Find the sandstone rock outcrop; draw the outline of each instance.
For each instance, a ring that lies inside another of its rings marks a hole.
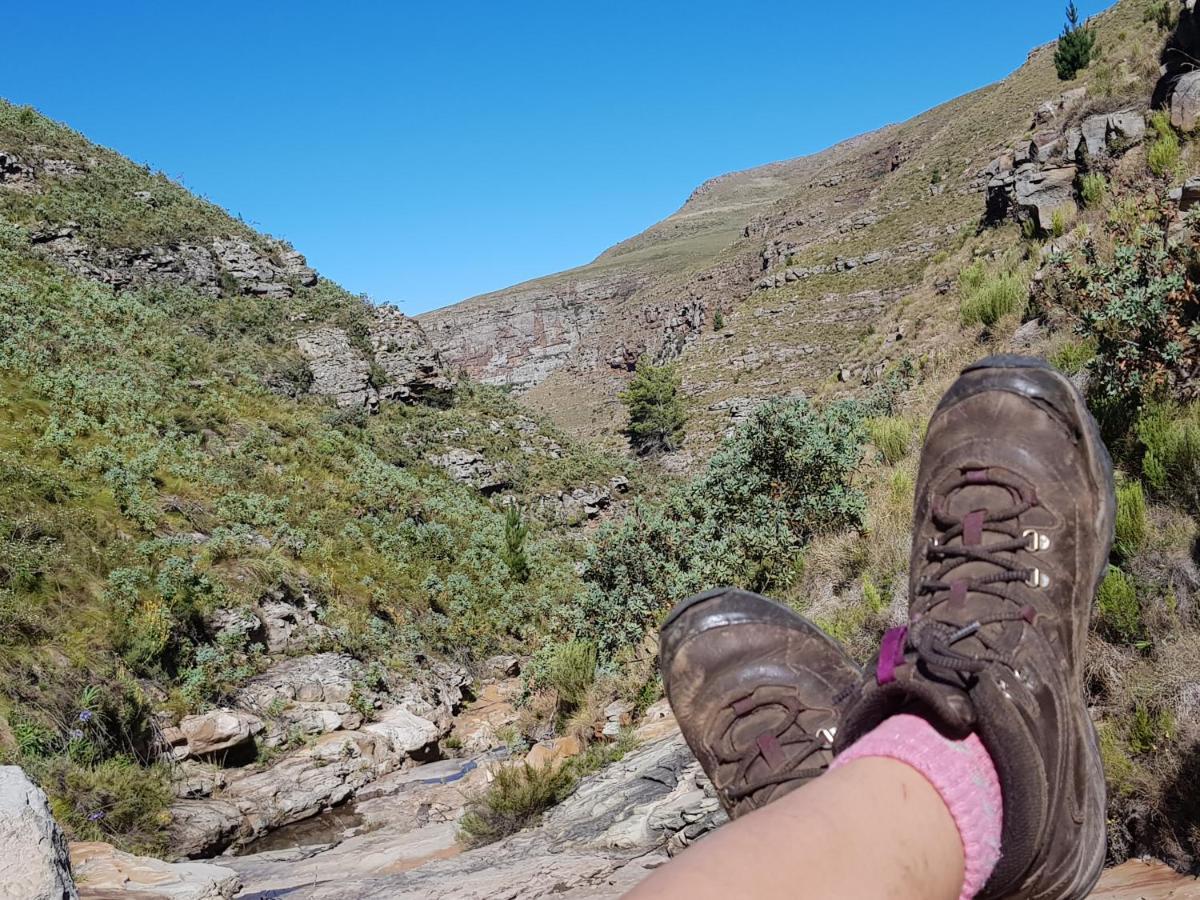
[[[374,682],[360,662],[342,654],[324,653],[281,660],[243,685],[234,695],[235,708],[184,719],[179,728],[163,730],[177,758],[199,755],[221,764],[221,769],[186,758],[177,779],[171,838],[175,853],[189,857],[212,855],[231,845],[240,846],[280,827],[301,821],[342,803],[368,785],[401,768],[426,758],[438,740],[450,732],[455,712],[463,702],[470,680],[464,670],[441,662],[427,662],[423,679],[391,687]],[[246,732],[264,747],[288,751],[264,764],[237,751],[246,745]],[[200,735],[208,752],[197,754],[179,749],[195,746],[184,740],[185,735]]]
[[[616,476],[606,485],[589,485],[545,495],[538,499],[537,506],[540,513],[552,522],[565,525],[578,525],[601,518],[613,508],[620,496],[628,492],[628,480],[622,476]]]
[[[370,357],[351,342],[350,337],[344,329],[332,326],[321,326],[301,333],[296,341],[313,375],[312,394],[332,398],[338,407],[362,407],[373,410],[382,401],[418,402],[442,397],[453,388],[439,354],[432,346],[419,323],[392,307],[383,306],[374,310],[367,327],[372,352]],[[382,377],[376,384],[372,371],[373,362]]]
[[[0,150],[0,189],[23,191],[33,190],[35,176],[32,168],[13,154]]]
[[[501,464],[492,464],[482,452],[462,448],[451,448],[444,453],[431,456],[430,463],[444,470],[453,480],[472,486],[486,494],[494,493],[509,484],[509,478]]]
[[[112,248],[94,247],[80,238],[78,224],[67,223],[34,231],[30,243],[39,255],[60,265],[76,275],[103,282],[119,289],[148,285],[186,286],[205,296],[218,297],[229,284],[242,293],[288,298],[294,294],[293,283],[310,286],[316,283],[317,275],[306,263],[302,255],[281,242],[269,241],[263,246],[258,246],[243,238],[217,238],[209,246],[185,241],[145,248]]]
[[[2,900],[77,900],[78,894],[73,880],[66,839],[50,812],[45,794],[17,766],[0,766],[0,890]]]
[[[179,759],[190,757],[203,759],[227,755],[253,745],[254,737],[263,730],[263,722],[252,714],[230,709],[217,709],[200,714],[187,716],[181,720],[178,727],[165,736],[172,745],[175,757]]]
[[[379,396],[370,382],[370,367],[367,358],[358,350],[351,346],[348,334],[342,329],[328,325],[301,333],[297,339],[299,350],[307,362],[312,375],[311,393],[332,399],[338,407],[374,407]]]

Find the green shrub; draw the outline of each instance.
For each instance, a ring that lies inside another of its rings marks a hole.
[[[1152,709],[1147,704],[1140,702],[1135,706],[1129,729],[1129,745],[1132,752],[1139,754],[1161,751],[1172,739],[1175,729],[1174,716],[1167,709]]]
[[[485,792],[469,801],[460,823],[460,839],[469,847],[476,847],[497,841],[534,823],[544,811],[560,802],[573,790],[577,780],[574,770],[569,765],[536,767],[526,763],[496,767],[493,771],[493,779]]]
[[[1144,450],[1142,469],[1146,482],[1158,496],[1177,502],[1193,512],[1200,513],[1200,402],[1183,407],[1175,404],[1166,403],[1149,406],[1138,419],[1136,427],[1137,436]]]
[[[1153,0],[1147,8],[1144,15],[1144,22],[1154,22],[1160,29],[1169,30],[1174,29],[1177,19],[1177,13],[1178,3],[1173,0]]]
[[[1157,136],[1147,152],[1147,163],[1152,173],[1159,177],[1168,178],[1174,175],[1179,166],[1181,155],[1181,145],[1179,137],[1170,121],[1169,115],[1161,110],[1152,114],[1150,124]]]
[[[685,433],[686,411],[678,392],[682,379],[674,366],[654,366],[644,357],[638,363],[634,377],[629,386],[620,396],[628,411],[629,421],[626,430],[632,448],[638,453],[645,454],[676,450],[681,444]]]
[[[1192,374],[1200,365],[1200,304],[1188,272],[1196,259],[1194,231],[1189,240],[1165,242],[1158,206],[1151,198],[1145,197],[1115,207],[1105,226],[1104,242],[1113,244],[1112,252],[1101,255],[1100,242],[1086,237],[1077,253],[1057,253],[1050,256],[1040,291],[1075,320],[1077,332],[1096,352],[1089,366],[1092,400],[1109,407],[1115,421],[1131,421],[1133,412],[1147,402],[1174,397],[1185,399],[1196,396],[1200,385]]]
[[[894,465],[908,454],[913,438],[912,427],[908,421],[900,418],[886,417],[867,420],[866,427],[872,444],[889,465]]]
[[[1050,360],[1055,367],[1066,374],[1073,375],[1083,371],[1095,355],[1095,347],[1088,341],[1067,341],[1052,353]]]
[[[509,505],[506,511],[504,533],[504,544],[501,550],[501,557],[513,578],[519,582],[527,582],[530,575],[530,569],[525,547],[529,527],[524,521],[519,507],[515,503]]]
[[[705,473],[672,491],[661,505],[638,504],[622,521],[601,528],[583,568],[586,591],[574,609],[575,633],[594,639],[605,659],[622,646],[638,642],[673,602],[713,585],[730,584],[764,591],[787,585],[795,575],[797,552],[816,533],[860,526],[865,509],[865,496],[850,481],[861,460],[865,432],[863,408],[855,403],[834,403],[819,411],[803,400],[775,400],[762,405],[714,454]]]
[[[713,331],[718,332],[722,331],[725,325],[724,318],[722,311],[719,308],[715,310],[713,318]]]
[[[1072,0],[1066,8],[1067,21],[1055,51],[1054,60],[1059,80],[1072,80],[1078,71],[1086,67],[1093,57],[1095,46],[1095,33],[1085,24],[1080,24],[1078,12]]]
[[[1135,479],[1129,479],[1118,485],[1116,491],[1117,508],[1116,512],[1114,549],[1121,560],[1126,560],[1137,554],[1145,545],[1149,532],[1146,501],[1141,482]]]
[[[1138,642],[1142,635],[1141,613],[1135,586],[1131,578],[1118,568],[1110,566],[1099,588],[1097,599],[1097,621],[1102,633],[1111,640],[1122,643],[1132,644]]]
[[[1060,238],[1068,232],[1074,219],[1075,208],[1068,206],[1061,206],[1052,211],[1050,233],[1053,238]]]
[[[545,674],[545,686],[552,688],[566,706],[574,707],[583,701],[595,680],[597,661],[597,652],[594,644],[584,641],[572,641],[552,646]]]
[[[968,327],[982,325],[990,328],[1004,318],[1023,314],[1028,300],[1028,292],[1024,281],[1017,273],[1005,273],[989,275],[973,266],[963,272],[967,277],[960,276],[960,291],[962,298],[960,309],[960,317],[963,325]]]
[[[1107,193],[1108,187],[1107,179],[1101,174],[1094,171],[1081,177],[1079,190],[1082,201],[1088,207],[1098,206],[1104,199]]]

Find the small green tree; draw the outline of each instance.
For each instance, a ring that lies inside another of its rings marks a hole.
[[[639,454],[647,454],[672,451],[680,446],[685,432],[686,410],[678,394],[681,378],[676,368],[670,365],[656,366],[643,357],[638,363],[634,377],[629,386],[620,396],[628,411],[629,421],[626,431],[632,448]]]
[[[523,583],[527,581],[530,575],[530,569],[525,548],[525,543],[528,532],[528,526],[525,522],[518,506],[514,503],[507,508],[505,521],[504,546],[501,551],[501,557],[513,578]]]
[[[1059,79],[1064,81],[1073,79],[1078,71],[1086,67],[1092,59],[1095,43],[1095,33],[1085,24],[1080,24],[1078,11],[1073,1],[1066,8],[1067,21],[1055,52],[1054,60]]]

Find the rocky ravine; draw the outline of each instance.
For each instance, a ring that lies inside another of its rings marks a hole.
[[[68,873],[65,848],[37,790],[15,769],[0,770],[0,813],[15,801],[37,825],[17,831],[12,844],[28,851],[0,859],[0,886],[19,874],[22,884],[44,884],[38,893],[7,896],[96,900],[280,900],[355,900],[366,897],[393,900],[528,900],[542,897],[615,898],[725,820],[711,788],[668,715],[660,706],[638,730],[644,743],[621,761],[586,779],[572,796],[548,813],[541,824],[492,845],[465,852],[457,842],[457,822],[467,796],[487,783],[488,757],[428,763],[380,780],[340,819],[325,822],[321,833],[296,834],[294,844],[249,855],[173,864],[126,855],[102,843],[72,844],[69,857],[79,886],[77,895]],[[1107,872],[1093,896],[1110,900],[1165,900],[1200,896],[1196,881],[1159,865],[1133,861]]]

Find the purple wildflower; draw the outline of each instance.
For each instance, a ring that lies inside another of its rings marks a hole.
[[[82,730],[78,729],[74,729],[69,732],[70,739],[75,740],[81,740],[84,736]]]
[[[98,821],[104,819],[106,815],[105,811],[101,810],[96,810],[88,815],[88,820],[93,821]]]
[[[80,722],[87,723],[91,721],[93,714],[90,710],[85,709],[79,712],[78,718]]]

